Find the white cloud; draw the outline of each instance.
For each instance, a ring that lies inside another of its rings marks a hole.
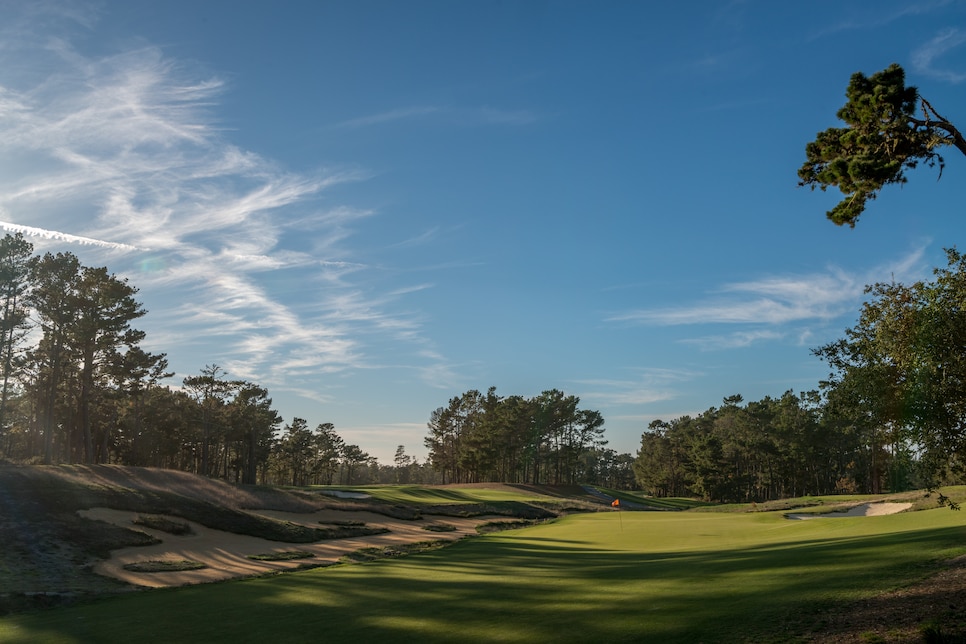
[[[852,274],[837,268],[829,268],[826,273],[800,276],[767,277],[756,280],[725,285],[705,301],[687,305],[635,310],[611,316],[606,321],[629,324],[666,325],[727,324],[777,325],[810,320],[827,321],[857,310],[866,284],[891,279],[902,280],[920,273],[924,247],[919,247],[891,265],[874,269],[862,275]]]
[[[323,195],[336,185],[368,178],[366,172],[349,167],[295,173],[227,141],[216,120],[217,101],[226,86],[220,77],[202,76],[150,45],[102,57],[91,57],[71,45],[70,30],[95,20],[94,13],[60,22],[51,18],[29,37],[33,24],[26,10],[17,22],[17,38],[5,38],[0,49],[0,211],[0,227],[29,235],[38,248],[75,248],[84,263],[100,263],[110,253],[110,270],[126,274],[148,302],[149,316],[143,322],[150,350],[168,351],[174,346],[194,346],[198,365],[217,361],[237,375],[274,387],[301,376],[372,366],[365,349],[374,338],[421,343],[418,315],[394,312],[398,300],[429,285],[387,286],[384,293],[351,278],[364,273],[371,265],[347,244],[357,224],[375,212],[346,206],[320,206]],[[383,114],[382,121],[407,116]],[[0,36],[10,36],[9,21]]]
[[[913,52],[912,57],[913,66],[916,72],[957,84],[966,80],[966,72],[937,68],[936,61],[948,52],[961,46],[966,42],[966,30],[954,28],[948,28],[943,30],[932,39]]]
[[[30,238],[35,237],[48,240],[52,240],[84,245],[90,245],[119,250],[147,250],[130,245],[74,235],[6,222],[0,221],[0,228],[10,233],[20,233],[25,237]]]
[[[429,115],[440,112],[441,108],[433,106],[418,107],[400,108],[372,115],[350,119],[339,123],[337,127],[354,128],[377,125]]]
[[[913,2],[905,1],[898,3],[894,9],[890,7],[883,7],[881,3],[865,5],[857,3],[853,5],[842,5],[842,9],[852,9],[853,16],[842,18],[841,11],[830,14],[837,22],[812,35],[810,40],[838,33],[843,31],[876,29],[885,26],[898,20],[906,19],[910,16],[927,14],[950,4],[953,0],[921,0]]]
[[[399,108],[367,116],[350,119],[337,123],[336,128],[359,128],[380,125],[430,116],[436,117],[436,121],[452,125],[529,125],[537,120],[537,115],[528,109],[515,110],[495,108],[489,106],[473,107],[418,106],[414,107]]]
[[[627,379],[593,379],[576,381],[583,388],[580,399],[597,404],[618,405],[641,405],[673,399],[679,396],[676,386],[694,379],[700,374],[689,370],[652,368],[638,370],[637,378]]]
[[[767,330],[755,330],[738,332],[727,335],[708,336],[700,338],[684,339],[682,343],[695,345],[703,350],[717,350],[743,348],[762,341],[777,340],[785,337],[784,333]]]

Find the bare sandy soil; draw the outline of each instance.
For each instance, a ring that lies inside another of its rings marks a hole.
[[[345,554],[367,547],[384,547],[433,540],[454,540],[476,533],[476,526],[489,521],[492,517],[455,518],[447,517],[436,520],[406,521],[368,512],[325,510],[308,513],[297,513],[267,510],[251,511],[267,517],[317,527],[319,522],[362,521],[367,527],[386,528],[391,532],[375,535],[310,543],[289,544],[216,530],[176,517],[166,517],[172,520],[190,525],[194,534],[179,536],[133,524],[138,512],[94,508],[78,511],[81,516],[147,532],[163,542],[156,545],[134,547],[113,551],[111,558],[95,565],[94,572],[142,587],[166,587],[196,584],[294,569],[307,563],[322,564],[334,563]],[[207,568],[197,570],[143,573],[124,570],[124,564],[149,561],[183,561],[203,562]],[[294,550],[311,552],[315,557],[286,561],[267,561],[251,560],[248,556]],[[455,530],[444,532],[427,531],[424,527],[434,524],[453,526]]]

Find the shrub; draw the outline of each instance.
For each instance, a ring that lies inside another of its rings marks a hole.
[[[129,571],[146,573],[169,572],[177,572],[203,569],[208,567],[205,563],[187,560],[174,561],[168,560],[152,560],[150,561],[132,562],[123,566],[124,569]]]
[[[185,522],[171,520],[162,516],[152,515],[137,515],[133,521],[134,524],[180,536],[193,534],[194,532],[189,524]]]
[[[311,558],[315,556],[313,553],[305,551],[295,550],[265,553],[250,555],[247,556],[248,559],[259,561],[284,561],[300,559]]]

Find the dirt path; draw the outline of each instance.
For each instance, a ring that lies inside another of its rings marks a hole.
[[[346,554],[365,547],[383,547],[432,540],[454,540],[476,533],[476,526],[494,517],[453,518],[449,517],[416,521],[404,521],[372,513],[323,510],[307,514],[275,511],[258,511],[252,513],[311,526],[318,526],[319,522],[352,521],[364,522],[367,527],[386,528],[391,532],[376,535],[303,544],[283,543],[211,529],[176,517],[167,518],[191,525],[194,534],[179,536],[133,524],[137,512],[95,508],[80,511],[81,516],[147,532],[161,540],[161,544],[113,550],[111,558],[94,566],[94,572],[142,587],[165,587],[204,583],[297,568],[306,563],[333,563]],[[188,560],[206,564],[207,568],[191,571],[142,573],[125,570],[123,566],[131,562]],[[288,561],[258,561],[247,558],[252,555],[293,550],[311,552],[315,557]],[[455,527],[453,531],[441,532],[427,531],[425,525],[444,524]]]

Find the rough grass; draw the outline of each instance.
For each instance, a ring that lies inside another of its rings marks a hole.
[[[57,515],[73,514],[80,509],[101,507],[160,515],[176,516],[212,528],[277,541],[304,543],[326,538],[327,531],[255,515],[230,506],[162,490],[99,484],[85,484],[57,475],[57,468],[18,468],[0,467],[0,485],[8,485],[21,474],[20,503],[26,501]]]
[[[78,516],[77,510],[104,507],[135,512],[158,528],[162,525],[144,517],[173,516],[211,528],[289,543],[304,543],[381,533],[385,531],[364,526],[327,526],[309,527],[263,517],[244,511],[243,507],[301,512],[323,509],[358,509],[337,500],[323,499],[318,495],[256,487],[238,487],[183,472],[111,466],[19,466],[0,463],[0,615],[40,607],[63,604],[92,595],[118,592],[128,588],[124,583],[92,573],[93,562],[108,558],[112,550],[133,546],[156,544],[159,540],[144,532]],[[419,513],[409,508],[409,517]],[[374,511],[379,505],[365,508]]]
[[[357,550],[340,558],[341,563],[363,563],[390,558],[396,558],[437,549],[451,545],[454,542],[443,540],[435,540],[380,547],[368,547]]]
[[[193,534],[193,530],[189,524],[185,522],[172,520],[164,517],[153,515],[137,515],[132,521],[133,524],[165,532],[169,534],[180,536]]]
[[[19,466],[0,463],[0,585],[0,614],[74,601],[78,597],[117,592],[127,587],[120,582],[92,573],[93,562],[110,557],[110,550],[159,542],[147,533],[80,517],[76,511],[100,506],[137,513],[145,527],[176,532],[190,521],[209,528],[289,543],[304,543],[377,534],[387,531],[352,522],[306,526],[253,514],[245,509],[308,512],[323,509],[372,512],[404,520],[421,520],[432,508],[433,488],[410,487],[399,495],[384,487],[384,497],[361,501],[330,498],[309,490],[285,490],[256,486],[236,486],[184,472],[120,466]],[[463,492],[446,487],[438,499],[449,501],[443,512],[462,517],[491,513],[506,516],[553,516],[554,512],[538,504],[544,502],[566,505],[567,501],[553,494],[543,495],[528,488],[494,491],[478,487]],[[423,502],[403,503],[418,498]]]
[[[205,564],[200,562],[187,560],[148,560],[124,564],[123,569],[131,571],[145,573],[177,572],[203,569],[209,567]]]
[[[316,555],[310,552],[297,550],[282,551],[249,555],[248,559],[259,561],[287,561],[301,559],[312,558]]]
[[[157,539],[141,531],[124,529],[110,524],[83,518],[58,504],[48,505],[49,493],[35,485],[31,477],[17,475],[18,468],[13,470],[0,466],[0,581],[0,615],[32,608],[57,605],[91,595],[117,592],[125,586],[120,582],[93,574],[91,568],[95,560],[109,557],[111,550],[124,547],[158,543]]]
[[[534,521],[520,520],[514,521],[491,521],[477,526],[476,531],[480,534],[486,534],[494,532],[524,528],[533,525]]]

